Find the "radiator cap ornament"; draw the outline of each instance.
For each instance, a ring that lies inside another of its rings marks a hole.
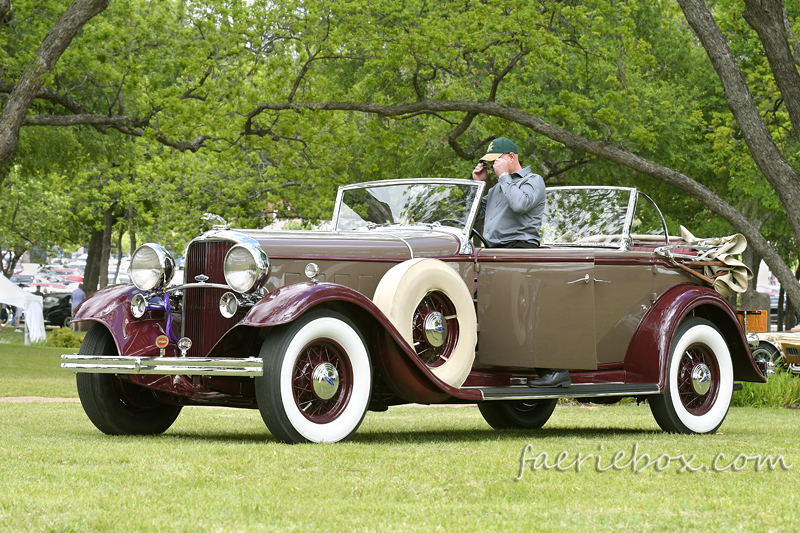
[[[178,347],[181,353],[181,357],[185,357],[188,351],[192,345],[192,341],[187,337],[182,337],[178,342]]]

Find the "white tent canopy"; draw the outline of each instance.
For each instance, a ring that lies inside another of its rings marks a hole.
[[[43,300],[41,296],[35,295],[27,292],[16,285],[3,275],[0,275],[0,303],[22,308],[25,312],[26,322],[25,344],[32,342],[42,341],[46,340],[46,335],[43,314]]]

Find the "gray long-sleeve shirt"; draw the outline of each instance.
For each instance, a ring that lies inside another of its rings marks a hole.
[[[489,247],[502,247],[514,241],[534,242],[538,245],[541,241],[539,232],[546,203],[545,185],[542,177],[533,173],[529,167],[525,167],[510,175],[506,173],[500,176],[498,184],[491,188],[481,202],[477,218],[484,219],[484,229],[483,236]]]

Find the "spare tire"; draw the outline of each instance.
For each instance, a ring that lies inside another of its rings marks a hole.
[[[406,261],[390,269],[383,277],[377,287],[373,301],[387,317],[409,345],[414,348],[419,358],[438,379],[454,387],[460,387],[466,379],[474,361],[477,338],[477,322],[473,299],[464,281],[451,267],[436,259],[420,258]]]

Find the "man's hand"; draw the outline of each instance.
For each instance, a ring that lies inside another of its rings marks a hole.
[[[495,159],[493,166],[495,173],[498,177],[505,173],[510,173],[509,171],[511,167],[511,162],[506,159],[506,158],[501,156]]]
[[[473,180],[485,182],[488,178],[488,172],[487,167],[481,160],[478,164],[473,171],[472,176]]]

